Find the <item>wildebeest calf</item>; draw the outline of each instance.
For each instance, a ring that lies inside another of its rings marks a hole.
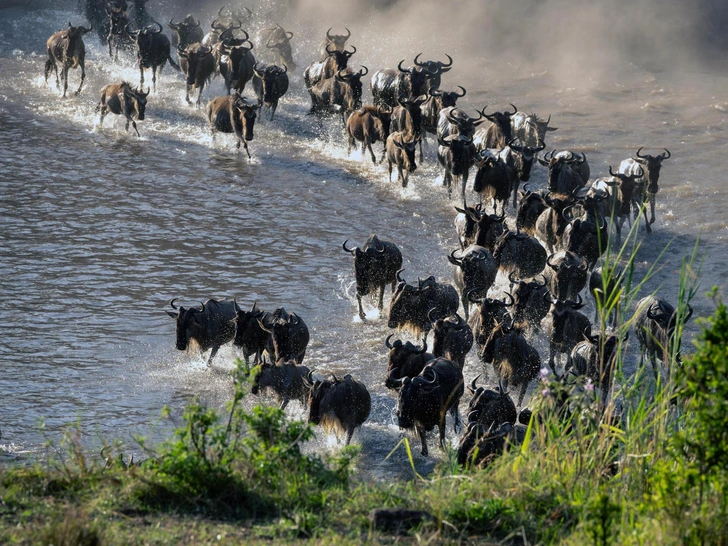
[[[149,89],[146,93],[139,89],[132,88],[128,83],[124,82],[118,84],[112,84],[104,86],[100,92],[100,101],[95,111],[100,112],[100,118],[99,125],[102,125],[105,117],[108,111],[117,115],[123,115],[126,119],[126,131],[129,131],[129,124],[131,123],[138,137],[140,137],[134,117],[141,121],[145,119],[145,111]]]

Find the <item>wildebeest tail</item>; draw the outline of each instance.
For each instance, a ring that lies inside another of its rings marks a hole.
[[[172,59],[171,55],[168,55],[167,59],[168,59],[169,64],[176,70],[181,73],[181,69],[179,65]]]

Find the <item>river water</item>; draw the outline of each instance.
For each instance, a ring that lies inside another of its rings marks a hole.
[[[391,332],[370,303],[367,323],[357,319],[352,260],[340,247],[345,238],[362,245],[371,232],[396,243],[403,252],[406,280],[432,275],[449,282],[452,273],[445,255],[455,248],[454,211],[443,189],[431,139],[425,147],[425,159],[405,190],[387,179],[386,167],[347,153],[342,130],[335,120],[320,125],[306,115],[308,105],[299,70],[274,122],[258,120],[250,162],[227,134],[212,143],[203,110],[185,104],[183,78],[167,66],[149,100],[146,120],[138,123],[142,138],[125,132],[121,119],[110,114],[101,128],[94,110],[101,86],[124,79],[138,84],[138,71],[128,56],[113,64],[92,33],[87,38],[87,82],[80,96],[62,99],[56,88],[43,82],[45,38],[80,16],[64,10],[27,11],[19,8],[0,10],[0,256],[3,264],[0,286],[3,326],[0,338],[0,419],[2,459],[35,460],[47,439],[57,442],[65,426],[78,422],[88,446],[116,438],[136,453],[135,435],[164,439],[179,422],[183,406],[194,397],[221,408],[231,394],[230,369],[237,352],[226,346],[208,370],[203,357],[174,349],[174,323],[164,311],[174,296],[189,306],[211,297],[233,296],[244,306],[283,307],[304,317],[312,333],[305,364],[321,373],[351,374],[368,384],[373,401],[371,418],[353,439],[362,445],[362,469],[379,477],[408,472],[401,455],[384,460],[401,437],[393,412],[395,397],[382,386],[386,361],[385,337]],[[673,154],[663,167],[653,236],[641,231],[637,270],[644,273],[670,242],[657,275],[645,286],[674,302],[681,261],[701,236],[702,288],[693,304],[697,315],[711,313],[713,304],[703,295],[712,284],[725,288],[725,256],[728,219],[724,169],[727,145],[728,80],[719,71],[649,71],[626,63],[618,81],[593,80],[580,87],[562,83],[547,71],[511,65],[507,74],[483,57],[473,71],[456,66],[444,79],[444,88],[462,83],[469,91],[461,103],[468,108],[505,109],[508,102],[553,118],[549,146],[587,151],[594,175],[601,176],[643,144],[654,154],[666,146]],[[372,46],[358,53],[372,72],[397,60]],[[301,40],[294,51],[302,68],[311,60],[317,39],[296,28]],[[337,450],[336,441],[321,434],[311,449]],[[481,370],[473,351],[464,370],[468,380]],[[219,77],[202,96],[206,100],[225,93]],[[545,186],[545,168],[535,166],[533,184]],[[431,448],[433,459],[417,461],[425,472],[442,454]],[[172,409],[171,421],[159,421],[165,404]],[[76,89],[80,73],[71,71],[69,88]],[[293,402],[288,413],[299,418],[304,412]],[[535,339],[544,359],[548,353],[542,339]]]

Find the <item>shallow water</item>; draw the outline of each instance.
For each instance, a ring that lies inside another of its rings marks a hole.
[[[383,386],[388,328],[370,301],[367,322],[357,319],[352,260],[340,247],[345,238],[361,246],[371,232],[397,243],[404,256],[405,278],[452,278],[446,254],[455,248],[454,211],[443,190],[431,139],[425,146],[425,159],[405,190],[387,179],[386,166],[373,165],[357,151],[349,157],[339,122],[325,121],[323,130],[306,113],[308,107],[300,76],[293,75],[291,93],[282,101],[275,122],[258,120],[249,162],[227,134],[212,142],[203,110],[185,104],[183,78],[167,66],[149,100],[146,120],[138,123],[142,139],[124,131],[122,120],[110,114],[100,128],[94,109],[101,86],[124,78],[136,84],[138,73],[129,56],[115,65],[90,34],[87,42],[87,82],[81,95],[63,100],[54,86],[43,83],[44,40],[73,15],[63,11],[8,10],[0,25],[0,219],[0,300],[5,317],[0,352],[0,425],[5,458],[33,458],[70,423],[78,421],[90,446],[105,438],[120,438],[133,453],[135,434],[166,438],[186,403],[195,396],[221,408],[231,393],[230,369],[237,352],[226,346],[208,370],[201,356],[174,350],[174,323],[163,311],[174,296],[189,306],[211,297],[234,296],[243,307],[256,302],[268,311],[280,306],[303,316],[312,333],[305,364],[321,373],[351,374],[367,384],[373,397],[371,418],[353,438],[362,445],[362,471],[381,477],[410,472],[401,455],[384,460],[401,437],[393,413],[396,398]],[[667,146],[673,154],[662,170],[654,235],[642,234],[637,268],[643,273],[670,243],[662,259],[663,268],[647,286],[674,302],[680,263],[701,235],[702,289],[694,302],[696,315],[711,313],[712,305],[702,294],[713,284],[723,287],[728,216],[725,212],[726,78],[714,73],[652,73],[627,65],[620,84],[591,82],[580,89],[559,86],[549,75],[514,68],[509,78],[498,74],[484,61],[482,83],[455,69],[445,78],[444,87],[464,82],[470,91],[462,104],[472,109],[490,103],[489,112],[514,101],[521,109],[549,114],[558,127],[548,145],[587,151],[593,175],[601,176],[645,143],[653,154]],[[464,370],[468,381],[481,370],[473,351]],[[335,440],[320,435],[312,450],[337,449]],[[205,100],[225,93],[219,78],[203,94]],[[531,178],[536,186],[545,184],[545,169],[537,165]],[[158,422],[164,405],[172,407],[172,420]],[[71,71],[69,88],[78,86],[79,71]],[[549,353],[542,339],[536,338],[543,358]],[[303,412],[293,402],[289,414],[301,417]],[[432,460],[417,459],[423,471],[431,467]],[[376,64],[376,52],[368,52],[369,67]]]

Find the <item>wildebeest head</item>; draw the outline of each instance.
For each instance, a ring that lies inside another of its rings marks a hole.
[[[415,412],[417,404],[417,399],[421,392],[427,394],[439,388],[438,372],[434,368],[427,366],[422,373],[414,378],[406,377],[396,381],[399,391],[396,409],[396,413],[399,427],[406,429],[414,427],[415,423]]]
[[[203,331],[203,327],[200,322],[200,318],[205,309],[205,305],[201,303],[201,308],[185,308],[182,306],[175,306],[174,303],[177,298],[171,300],[170,304],[175,311],[166,311],[168,315],[176,320],[176,348],[179,350],[187,350],[189,341]]]
[[[342,246],[345,251],[351,253],[355,259],[355,276],[358,295],[364,296],[370,293],[373,287],[370,286],[370,280],[372,276],[372,272],[379,269],[384,265],[385,255],[385,245],[373,234],[366,243],[362,251],[359,247],[351,248],[347,248],[346,244],[349,240],[345,240]]]
[[[488,428],[494,424],[497,426],[504,422],[515,423],[517,418],[516,406],[510,397],[502,381],[494,390],[487,389],[476,385],[477,380],[481,375],[477,375],[472,381],[468,387],[468,389],[473,396],[468,406],[468,421],[476,421]]]
[[[264,316],[265,312],[257,308],[257,302],[254,302],[250,310],[246,311],[244,310],[235,303],[236,313],[235,322],[236,328],[236,332],[233,344],[236,346],[243,346],[246,341],[246,334],[249,334],[249,329],[254,328],[259,328],[258,319],[260,319]]]
[[[285,64],[283,68],[275,65],[270,65],[261,70],[257,65],[254,68],[254,73],[261,81],[263,92],[263,100],[265,104],[270,104],[277,100],[275,85],[277,80],[287,73],[288,68]]]
[[[550,299],[550,293],[545,293],[544,299],[549,298],[551,305],[549,312],[552,318],[552,325],[551,340],[555,343],[560,343],[564,341],[564,337],[568,322],[567,318],[580,309],[585,305],[580,294],[577,294],[577,301],[569,300],[564,300]]]
[[[543,140],[539,140],[538,146],[533,147],[529,146],[521,146],[516,144],[516,139],[512,139],[507,144],[507,146],[516,153],[516,159],[517,159],[515,167],[519,180],[525,182],[529,180],[534,158],[537,157],[538,152],[542,151],[545,147]]]
[[[140,51],[146,51],[151,47],[155,36],[162,33],[163,28],[161,24],[155,22],[154,25],[148,25],[136,31],[131,30],[127,23],[126,32],[135,40]]]
[[[442,91],[433,86],[428,89],[428,94],[433,97],[439,98],[441,106],[441,108],[452,107],[456,106],[457,99],[466,95],[466,89],[461,86],[457,86],[463,92],[459,93],[456,91]]]
[[[459,314],[455,313],[453,315],[435,320],[431,320],[433,328],[433,354],[437,357],[445,357],[460,365],[461,361],[473,345],[473,335],[471,330],[466,321]]]
[[[327,43],[325,47],[328,50],[329,45],[334,46],[331,48],[340,51],[344,51],[347,40],[351,37],[351,31],[346,27],[347,35],[339,35],[331,34],[332,28],[329,28],[326,33],[326,37]]]
[[[419,96],[427,93],[427,91],[432,85],[428,85],[428,78],[437,76],[437,70],[430,71],[426,68],[417,66],[406,68],[401,67],[404,59],[398,63],[399,73],[396,78],[397,84],[396,84],[399,89],[399,98],[406,98]]]
[[[351,46],[352,51],[334,49],[331,45],[326,47],[326,51],[329,57],[333,58],[334,60],[336,72],[338,72],[347,68],[348,61],[353,55],[357,50],[355,46]]]
[[[418,61],[421,53],[415,57],[414,62],[415,66],[427,73],[427,88],[434,87],[439,88],[441,81],[441,76],[442,74],[451,70],[453,62],[452,58],[447,54],[445,54],[448,59],[448,63],[437,61]]]
[[[336,80],[348,84],[351,89],[351,91],[353,102],[353,109],[360,108],[362,103],[362,96],[363,88],[361,78],[368,73],[368,68],[362,65],[362,69],[355,73],[347,73],[346,71],[340,70],[335,76]]]
[[[313,381],[312,372],[310,372],[307,377],[307,381],[311,386],[309,396],[309,409],[308,422],[319,425],[324,417],[322,410],[322,402],[328,393],[341,382],[333,373],[332,376],[332,381],[324,380],[319,380]]]
[[[129,22],[123,10],[118,10],[107,6],[106,12],[109,18],[109,22],[110,26],[109,31],[109,36],[115,35],[120,36],[126,34],[126,27]]]
[[[309,340],[309,334],[307,326],[303,322],[295,313],[287,314],[282,307],[269,317],[259,318],[258,323],[261,328],[270,334],[276,360],[297,361],[302,358]]]
[[[147,101],[147,97],[150,91],[149,87],[146,93],[139,89],[133,89],[128,87],[124,89],[127,94],[127,99],[132,102],[138,120],[144,120]]]
[[[192,43],[201,42],[204,36],[204,34],[200,26],[200,20],[195,21],[195,20],[191,14],[188,14],[180,23],[174,23],[173,19],[170,19],[168,26],[176,34],[178,46],[184,49]]]
[[[403,280],[400,275],[404,269],[400,269],[396,275],[398,283],[390,303],[388,327],[393,328],[402,328],[413,314],[414,309],[414,305],[420,294],[419,289]]]
[[[252,141],[254,137],[254,126],[257,115],[257,111],[260,106],[258,103],[252,103],[237,93],[233,100],[233,106],[239,113],[243,126],[243,136],[246,141]]]
[[[664,300],[658,299],[656,303],[651,306],[647,311],[646,317],[656,322],[665,333],[667,339],[671,337],[677,325],[678,314],[678,310]],[[687,312],[683,320],[685,323],[692,316],[693,312],[692,308],[688,303],[687,308]]]
[[[457,129],[458,133],[466,137],[472,138],[476,127],[489,120],[484,113],[487,105],[478,112],[478,118],[471,117],[460,108],[453,108],[450,110],[445,112],[445,117],[450,124],[454,125]]]
[[[495,112],[484,116],[491,122],[499,127],[508,140],[511,138],[511,118],[517,111],[517,107],[511,103],[510,105],[514,108],[513,112],[504,111],[502,112]]]
[[[240,72],[243,65],[242,61],[246,54],[254,48],[254,44],[246,38],[244,39],[221,39],[220,51],[223,55],[227,55],[230,60],[228,65],[230,72],[228,77],[232,80],[239,80],[241,76]]]
[[[671,157],[671,153],[664,147],[665,153],[654,156],[648,154],[642,155],[640,153],[643,147],[639,148],[636,153],[637,158],[632,158],[633,160],[643,166],[646,170],[645,176],[648,193],[656,194],[659,190],[658,183],[662,161]]]
[[[70,21],[64,35],[69,39],[69,47],[77,41],[82,39],[83,35],[84,35],[92,30],[92,27],[87,28],[82,26],[73,27]]]
[[[532,232],[535,228],[536,222],[540,214],[548,207],[543,198],[543,194],[538,191],[529,190],[527,184],[522,191],[519,191],[520,200],[518,206],[516,225],[517,229],[529,232]]]
[[[295,70],[297,66],[293,59],[290,41],[294,35],[294,33],[289,31],[285,31],[280,25],[276,25],[276,26],[265,45],[269,49],[275,49],[280,57],[284,64],[292,70]]]
[[[399,137],[395,135],[392,139],[395,146],[404,152],[405,162],[404,160],[406,170],[413,173],[417,167],[415,159],[415,152],[419,139],[415,138],[405,140],[404,136],[400,133]]]
[[[186,83],[189,85],[194,85],[202,70],[204,65],[214,68],[214,60],[211,47],[199,44],[192,44],[183,50],[178,48],[178,54],[181,59],[185,59],[188,63],[187,68]]]
[[[422,355],[427,355],[427,344],[424,342],[421,348],[409,342],[404,343],[398,339],[393,344],[390,340],[394,334],[390,334],[385,341],[385,345],[389,350],[388,357],[387,378],[384,385],[390,388],[396,388],[399,384],[398,380],[405,376],[418,375],[421,369],[417,370],[417,374],[411,374],[412,370],[405,369],[407,364],[411,362],[413,358]],[[424,368],[425,362],[420,362]]]

